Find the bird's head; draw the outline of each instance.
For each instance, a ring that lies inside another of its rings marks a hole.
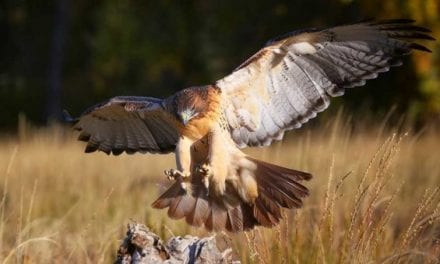
[[[202,92],[198,89],[186,89],[177,94],[175,101],[175,112],[177,117],[183,125],[187,125],[190,121],[201,116],[206,109],[207,105],[207,98],[204,97]]]

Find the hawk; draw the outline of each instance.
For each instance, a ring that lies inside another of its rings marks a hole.
[[[165,171],[166,176],[176,181],[151,205],[155,208],[168,208],[168,215],[175,219],[184,218],[189,225],[204,226],[209,230],[225,230],[236,232],[250,229],[256,226],[272,227],[281,221],[283,208],[299,208],[310,191],[301,183],[312,178],[311,174],[283,167],[252,158],[240,150],[245,147],[268,146],[275,140],[281,140],[286,131],[299,128],[329,106],[331,97],[343,96],[346,89],[365,85],[366,80],[377,78],[378,74],[401,64],[401,58],[414,50],[430,52],[427,48],[413,41],[423,39],[434,40],[428,29],[415,25],[412,19],[394,19],[379,21],[368,21],[322,29],[310,29],[291,32],[269,41],[266,45],[227,76],[209,85],[186,88],[164,99],[130,96],[115,97],[89,108],[78,119],[69,119],[75,122],[74,128],[80,131],[79,140],[87,142],[85,152],[103,151],[108,154],[135,153],[176,153],[176,168]]]

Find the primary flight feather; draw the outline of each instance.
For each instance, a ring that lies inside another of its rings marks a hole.
[[[75,128],[80,131],[79,139],[87,142],[86,152],[100,151],[117,155],[123,152],[175,153],[177,169],[166,170],[165,175],[177,181],[152,204],[156,208],[168,208],[168,215],[176,219],[185,218],[188,224],[199,226],[203,225],[210,230],[244,231],[258,225],[270,227],[276,225],[282,217],[281,208],[297,208],[302,206],[302,198],[308,195],[308,190],[300,183],[311,178],[311,174],[282,167],[252,158],[243,153],[240,149],[247,146],[268,146],[274,140],[282,140],[285,131],[299,127],[328,107],[331,97],[342,96],[346,89],[364,85],[366,80],[376,78],[379,73],[388,71],[391,67],[401,65],[401,57],[408,54],[413,50],[430,51],[425,47],[413,41],[420,39],[433,40],[428,29],[414,25],[413,20],[397,19],[382,21],[370,21],[319,30],[303,30],[286,34],[273,40],[226,77],[210,85],[186,88],[165,99],[129,96],[116,97],[88,109],[76,121]]]

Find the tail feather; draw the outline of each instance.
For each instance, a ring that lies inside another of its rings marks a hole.
[[[254,215],[253,210],[253,205],[252,205],[245,203],[241,203],[240,205],[234,208],[229,210],[228,212],[230,223],[226,227],[227,230],[231,232],[238,232],[251,229],[258,225],[258,222]]]
[[[268,173],[266,179],[267,177],[267,181],[272,182],[269,180],[273,180],[272,184],[286,192],[284,193],[290,194],[301,197],[306,197],[309,193],[308,189],[296,181],[289,180],[281,178],[282,179],[277,179],[278,175],[274,173]]]
[[[152,207],[158,209],[163,209],[168,207],[168,214],[170,218],[176,219],[180,219],[192,212],[195,206],[196,199],[192,196],[186,194],[186,193],[181,187],[180,183],[176,182],[152,204]]]
[[[267,210],[276,218],[280,218],[282,217],[281,212],[281,208],[279,204],[279,203],[276,202],[276,200],[269,197],[263,192],[260,192],[259,197],[262,203]]]
[[[219,231],[223,229],[225,229],[228,218],[228,214],[226,209],[222,206],[215,202],[214,202],[212,203],[211,204],[211,212],[208,217],[205,223],[205,227],[210,231],[214,230],[215,231]]]
[[[181,196],[185,194],[185,191],[181,188],[180,183],[176,182],[159,197],[152,205],[153,208],[159,209],[163,209],[168,207],[172,205],[171,204],[176,198]]]
[[[268,209],[264,204],[262,199],[257,199],[254,204],[253,209],[254,215],[260,226],[261,225],[267,227],[271,227],[277,224],[278,223],[280,218],[275,217]]]
[[[196,199],[194,207],[192,211],[187,215],[186,220],[187,223],[194,226],[199,226],[203,224],[204,224],[208,217],[210,212],[210,209],[209,204],[205,197],[204,197],[198,196],[200,197],[196,197]]]
[[[195,206],[196,198],[190,195],[181,195],[174,200],[171,204],[169,208],[168,215],[172,218],[176,219],[180,219],[188,215],[193,211]]]
[[[241,206],[238,206],[229,210],[228,211],[228,219],[226,227],[227,230],[231,232],[238,232],[244,229],[244,213]]]
[[[302,206],[302,202],[295,192],[282,185],[283,183],[272,182],[268,179],[260,178],[261,179],[256,178],[259,185],[259,194],[264,194],[268,197],[275,201],[281,206],[287,208],[298,208]]]
[[[308,189],[299,182],[311,179],[311,174],[282,167],[272,164],[247,157],[249,161],[257,165],[254,175],[258,188],[258,195],[254,201],[246,201],[239,195],[240,191],[232,184],[227,182],[227,187],[223,196],[207,195],[199,177],[193,177],[191,191],[186,192],[181,188],[180,183],[176,182],[163,194],[154,202],[152,206],[159,209],[169,207],[168,214],[171,218],[178,219],[184,218],[189,225],[198,226],[204,225],[209,230],[227,230],[231,232],[238,232],[251,229],[259,225],[267,227],[271,227],[279,223],[282,218],[282,208],[298,208],[302,206],[302,198],[306,197],[309,193]]]
[[[296,181],[309,180],[312,178],[312,175],[309,173],[295,170],[273,164],[259,160],[255,159],[251,157],[246,157],[250,160],[254,162],[259,166],[264,167],[268,169],[277,173],[285,179],[289,181],[296,180]]]

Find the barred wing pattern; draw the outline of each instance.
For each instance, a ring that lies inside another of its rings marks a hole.
[[[137,152],[164,153],[168,153],[174,151],[178,138],[178,133],[173,116],[167,111],[163,100],[149,97],[120,96],[96,105],[85,111],[78,120],[74,128],[80,131],[79,140],[87,142],[86,152],[93,152],[97,150],[117,155],[123,152],[130,154]]]
[[[270,145],[273,140],[280,140],[286,130],[298,128],[329,106],[330,98],[343,95],[346,89],[364,85],[366,80],[376,78],[379,73],[388,71],[391,67],[401,65],[401,57],[410,53],[412,49],[430,51],[422,45],[412,42],[412,40],[423,39],[434,40],[427,29],[414,25],[412,20],[400,19],[375,22],[364,22],[321,30],[303,30],[299,32],[293,32],[271,41],[267,45],[228,76],[215,83],[222,90],[224,105],[224,113],[232,138],[239,147]]]

